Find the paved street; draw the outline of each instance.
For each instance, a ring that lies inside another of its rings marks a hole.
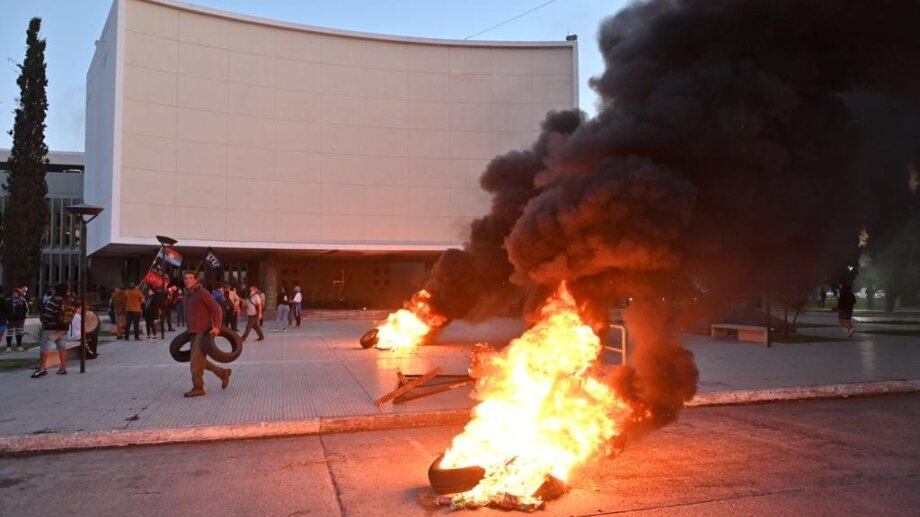
[[[307,321],[304,329],[282,333],[269,333],[267,342],[247,342],[242,357],[231,365],[234,373],[230,388],[222,392],[216,377],[206,374],[207,397],[190,400],[181,396],[190,386],[188,365],[174,362],[168,354],[169,333],[166,341],[115,341],[100,347],[101,357],[88,363],[87,374],[78,374],[77,364],[71,364],[71,375],[29,379],[30,369],[0,372],[0,436],[126,429],[164,429],[209,425],[239,424],[370,415],[379,415],[464,409],[472,405],[467,388],[399,405],[374,406],[372,401],[395,387],[397,368],[406,373],[422,373],[440,365],[445,373],[466,373],[471,345],[481,340],[501,346],[524,328],[520,321],[500,319],[477,325],[456,321],[441,336],[439,344],[407,352],[362,350],[356,341],[373,324],[370,319]],[[802,343],[778,343],[772,348],[729,340],[716,341],[704,336],[686,335],[682,338],[695,355],[700,371],[700,393],[740,390],[889,380],[920,379],[920,337],[858,334],[852,340]],[[834,324],[833,315],[818,315],[805,318],[824,327],[802,328],[802,333],[839,339],[845,332]],[[920,325],[894,325],[874,324],[860,328],[918,329]]]
[[[920,442],[916,440],[920,419],[920,394],[881,397],[686,409],[679,422],[631,444],[622,455],[585,469],[573,479],[573,490],[563,499],[550,503],[547,515],[647,514],[651,515],[907,515],[920,506]],[[461,428],[454,426],[295,438],[144,447],[0,458],[0,507],[5,515],[353,515],[446,515],[448,511],[421,508],[415,497],[427,492],[427,466]],[[500,513],[482,509],[476,515]]]

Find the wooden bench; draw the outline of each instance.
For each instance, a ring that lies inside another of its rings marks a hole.
[[[735,337],[740,341],[752,342],[764,344],[768,344],[768,329],[764,326],[755,326],[721,323],[711,324],[711,337],[716,338],[724,338]]]

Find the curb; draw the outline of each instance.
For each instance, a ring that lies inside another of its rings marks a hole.
[[[66,451],[146,445],[152,445],[303,436],[418,427],[464,424],[470,419],[470,409],[443,411],[310,419],[297,421],[205,426],[144,430],[140,429],[0,436],[0,455]],[[828,398],[839,398],[920,392],[920,380],[903,380],[812,386],[718,392],[699,394],[686,404],[687,407],[700,407]]]

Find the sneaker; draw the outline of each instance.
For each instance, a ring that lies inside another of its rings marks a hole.
[[[854,329],[850,329],[848,332],[847,337],[852,337],[855,332],[855,327]]]
[[[1,353],[12,353],[12,348],[4,348]]]
[[[41,368],[37,370],[30,376],[33,378],[38,378],[47,375],[47,370],[43,368]]]
[[[67,375],[68,373],[66,369],[60,369],[55,373],[58,375]]]
[[[16,350],[20,352],[24,352],[28,350],[27,349],[21,346],[18,346]]]

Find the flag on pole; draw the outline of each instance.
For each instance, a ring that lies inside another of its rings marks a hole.
[[[161,273],[152,269],[148,271],[148,272],[143,279],[143,283],[153,287],[157,288],[161,287],[165,285],[167,281],[166,277]]]
[[[181,266],[183,258],[181,254],[174,248],[169,246],[163,246],[157,257],[157,258],[161,258],[166,262],[170,264],[175,267]]]
[[[214,253],[212,248],[210,246],[205,257],[205,262],[207,263],[211,270],[218,274],[222,273],[222,266],[219,260]]]

